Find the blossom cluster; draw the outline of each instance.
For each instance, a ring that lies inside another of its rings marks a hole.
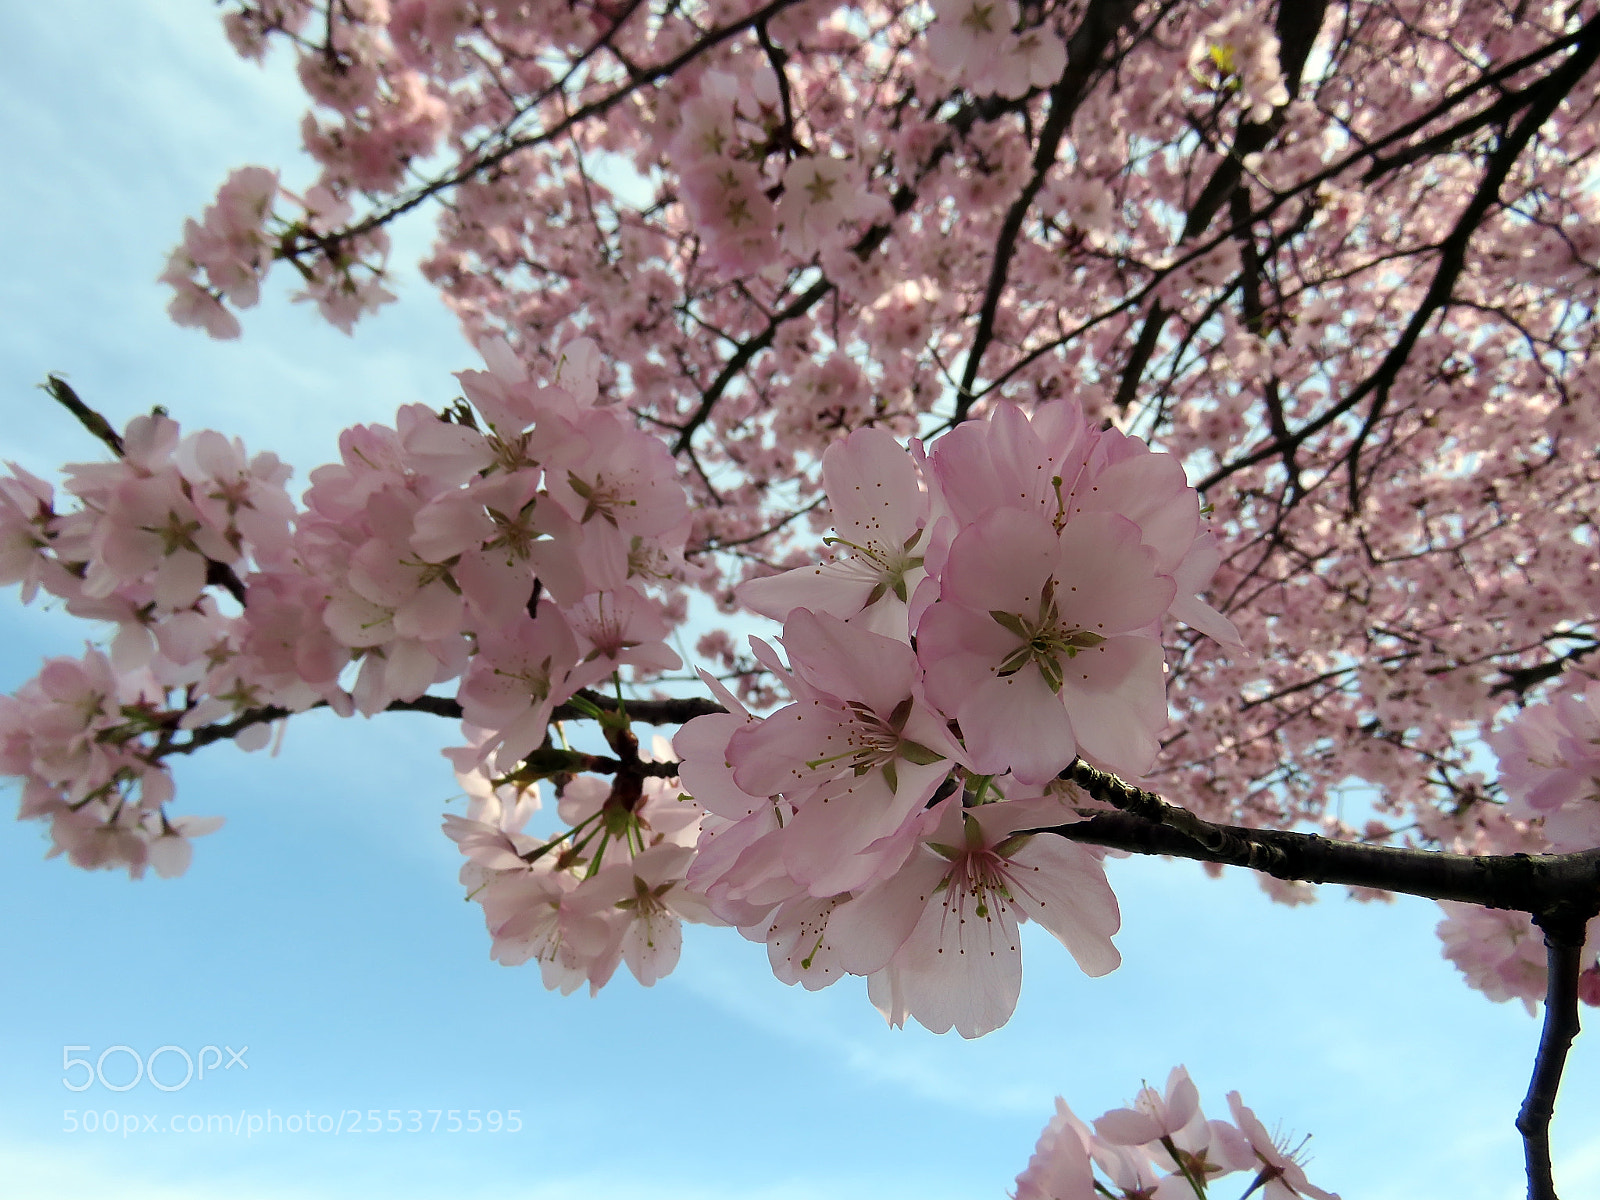
[[[1248,121],[1259,123],[1269,120],[1274,110],[1289,104],[1289,96],[1283,79],[1279,39],[1271,33],[1261,14],[1245,10],[1234,10],[1225,17],[1209,25],[1191,47],[1189,58],[1190,71],[1203,81],[1207,73],[1215,73],[1218,87],[1239,92]]]
[[[1499,785],[1507,798],[1502,810],[1508,826],[1550,853],[1576,852],[1600,845],[1600,682],[1590,681],[1584,686],[1569,686],[1543,703],[1531,704],[1486,740],[1499,757]],[[1438,927],[1444,955],[1459,969],[1467,982],[1494,1001],[1520,1000],[1531,1014],[1547,994],[1548,968],[1544,937],[1528,914],[1487,909],[1460,903],[1440,902],[1445,914]],[[1577,993],[1584,1004],[1600,1005],[1600,917],[1589,923]],[[1523,848],[1515,844],[1502,847],[1508,851]]]
[[[726,712],[688,723],[676,737],[679,777],[633,764],[606,784],[549,740],[555,708],[608,678],[648,681],[682,665],[666,640],[684,605],[661,590],[682,580],[692,515],[666,448],[600,399],[600,354],[588,341],[565,346],[556,377],[540,387],[503,342],[484,342],[487,370],[459,374],[465,398],[443,414],[410,405],[389,425],[347,429],[339,463],[316,469],[301,507],[287,495],[288,467],[209,430],[186,436],[161,412],[130,422],[114,462],[67,467],[62,508],[51,485],[16,466],[0,483],[0,581],[57,597],[70,613],[115,627],[108,650],[54,661],[0,708],[0,769],[23,780],[22,816],[49,821],[54,849],[79,865],[176,874],[218,819],[172,816],[167,756],[225,736],[252,750],[271,740],[269,719],[315,706],[371,715],[454,681],[467,745],[451,753],[474,808],[446,826],[469,860],[462,879],[484,908],[497,959],[539,961],[551,987],[601,986],[624,960],[646,982],[672,969],[681,919],[731,924],[766,946],[778,977],[814,988],[857,974],[887,1017],[976,1036],[1008,1020],[1021,984],[1018,924],[1037,920],[1093,975],[1116,967],[1117,905],[1095,853],[1035,831],[1074,821],[1095,805],[1058,775],[1078,758],[1134,781],[1153,768],[1167,724],[1164,624],[1173,618],[1231,648],[1241,641],[1232,624],[1200,598],[1221,557],[1179,463],[1135,438],[1088,422],[1076,403],[994,407],[925,448],[870,425],[832,443],[820,463],[835,533],[830,560],[744,583],[739,600],[783,625],[780,647],[752,638],[754,662],[784,706],[762,717],[707,675]],[[1512,824],[1565,849],[1596,840],[1600,684],[1533,708],[1496,736]],[[1439,928],[1449,957],[1492,998],[1543,995],[1541,941],[1526,917],[1456,908]],[[538,843],[522,832],[540,779],[557,778],[567,832]],[[624,720],[593,711],[619,746],[632,737]],[[1600,998],[1591,955],[1583,998]]]
[[[572,344],[558,385],[537,386],[502,343],[484,346],[492,368],[458,375],[467,400],[442,415],[417,404],[401,409],[395,426],[361,426],[344,431],[340,462],[314,470],[302,509],[287,496],[287,466],[208,430],[183,437],[176,422],[161,413],[130,422],[115,462],[69,466],[63,487],[76,506],[58,507],[53,487],[17,467],[0,484],[0,582],[21,584],[25,600],[44,589],[75,615],[116,625],[109,655],[91,649],[81,661],[55,660],[0,711],[4,770],[25,780],[23,815],[51,820],[55,845],[83,865],[143,867],[161,838],[182,837],[186,826],[164,814],[173,789],[162,759],[221,735],[255,748],[271,738],[267,719],[319,705],[371,715],[455,679],[473,761],[498,778],[515,768],[543,742],[554,707],[590,684],[636,672],[651,676],[681,664],[664,639],[682,612],[660,589],[680,572],[690,513],[666,448],[597,400],[592,345]],[[157,865],[187,862],[182,852],[162,851]]]
[[[1579,104],[1558,105],[1505,176],[1478,143],[1475,97],[1501,86],[1519,113],[1575,45],[1571,6],[1272,5],[1240,0],[1146,7],[941,1],[930,5],[608,5],[230,0],[223,20],[240,54],[297,70],[311,109],[302,130],[323,190],[354,210],[285,242],[274,224],[272,248],[315,275],[323,250],[348,258],[357,230],[379,232],[401,213],[435,213],[439,237],[422,268],[474,336],[502,333],[531,364],[560,349],[552,330],[582,329],[607,346],[612,394],[674,441],[723,596],[746,572],[801,561],[823,448],[866,422],[909,434],[1005,396],[1028,405],[1069,392],[1178,457],[1204,486],[1229,553],[1216,589],[1255,655],[1225,657],[1189,641],[1170,657],[1169,695],[1184,732],[1162,764],[1160,791],[1205,819],[1363,835],[1338,821],[1338,796],[1352,778],[1372,787],[1390,842],[1450,849],[1511,849],[1471,761],[1517,684],[1592,641],[1600,572],[1594,532],[1596,417],[1595,322],[1600,193],[1581,186],[1596,129]],[[1469,234],[1474,253],[1448,263],[1455,303],[1415,342],[1445,250]]]
[[[182,869],[192,827],[167,815],[166,755],[224,735],[260,747],[270,718],[320,705],[370,716],[455,680],[466,745],[450,753],[473,809],[447,822],[502,961],[539,960],[551,987],[601,986],[623,960],[647,983],[672,967],[680,918],[731,923],[765,943],[778,976],[813,987],[856,973],[888,1017],[977,1036],[1010,1017],[1020,982],[1017,924],[1037,920],[1094,976],[1115,968],[1118,909],[1097,856],[1068,841],[1029,832],[1073,820],[1088,802],[1055,777],[1078,757],[1135,779],[1153,764],[1166,721],[1162,622],[1173,616],[1235,645],[1233,626],[1198,598],[1218,558],[1180,465],[1134,438],[1087,424],[1077,406],[998,407],[925,450],[869,426],[835,443],[821,460],[837,535],[831,561],[745,584],[742,600],[783,623],[782,650],[753,638],[755,656],[792,702],[761,718],[707,675],[726,712],[690,722],[677,734],[678,780],[640,758],[624,709],[601,711],[579,693],[607,679],[647,681],[682,665],[665,640],[682,611],[659,591],[680,578],[691,515],[666,448],[598,399],[599,356],[589,342],[567,346],[558,378],[538,387],[503,343],[483,344],[488,369],[458,375],[466,399],[441,414],[413,404],[391,426],[356,426],[341,436],[341,462],[315,469],[300,508],[287,496],[285,466],[208,431],[186,436],[161,413],[131,422],[115,462],[69,467],[64,488],[78,507],[59,512],[51,486],[16,468],[0,489],[0,579],[55,594],[73,614],[116,623],[111,653],[55,661],[3,709],[4,767],[25,780],[24,816],[51,819],[57,847],[81,864]],[[550,738],[552,715],[567,701],[598,720],[618,758],[610,784],[584,774],[586,759]],[[567,832],[538,843],[523,832],[542,778],[556,778]]]
[[[1013,0],[935,0],[935,19],[927,33],[927,50],[930,63],[938,73],[979,95],[998,95],[1017,100],[1034,88],[1049,88],[1060,77],[1067,60],[1066,46],[1048,23],[1032,23],[1020,28],[1020,8]]]
[[[1253,1111],[1244,1105],[1238,1091],[1227,1094],[1232,1122],[1206,1118],[1200,1108],[1198,1092],[1184,1067],[1174,1067],[1162,1093],[1146,1085],[1131,1107],[1111,1110],[1088,1126],[1058,1097],[1055,1115],[1041,1135],[1030,1163],[1017,1178],[1013,1200],[1203,1200],[1212,1182],[1239,1171],[1254,1175],[1243,1194],[1259,1193],[1267,1200],[1338,1200],[1337,1196],[1309,1183],[1301,1160],[1304,1143],[1292,1149],[1271,1135]]]
[[[1443,942],[1442,953],[1458,968],[1466,982],[1495,1002],[1520,1000],[1531,1016],[1548,991],[1548,959],[1544,935],[1527,913],[1487,909],[1474,905],[1444,901],[1439,903],[1445,914],[1435,931]],[[1578,983],[1578,1000],[1587,1005],[1600,1007],[1600,917],[1588,924]]]
[[[1585,688],[1566,690],[1545,703],[1528,706],[1512,721],[1487,739],[1499,758],[1499,783],[1508,796],[1507,814],[1522,821],[1539,821],[1552,853],[1583,850],[1600,844],[1600,681],[1592,681]]]
[[[795,131],[784,126],[778,84],[770,69],[762,64],[742,79],[723,71],[707,71],[694,94],[681,100],[668,154],[683,176],[683,199],[691,221],[704,238],[709,259],[728,274],[756,268],[771,254],[774,241],[804,261],[821,251],[835,251],[844,246],[849,230],[890,216],[889,204],[866,189],[858,163],[822,152],[794,154]]]
[[[752,638],[755,657],[786,686],[793,702],[759,719],[722,691],[729,713],[692,720],[676,737],[684,785],[707,812],[689,877],[718,915],[766,945],[777,976],[815,988],[856,973],[893,1023],[912,1016],[931,1029],[979,1036],[1010,1018],[1021,982],[1017,924],[1031,918],[1057,937],[1091,976],[1114,969],[1118,911],[1098,857],[1068,841],[1028,833],[1074,820],[1082,798],[1056,777],[1078,757],[1134,779],[1152,767],[1167,720],[1161,632],[1170,615],[1237,646],[1232,625],[1197,597],[1217,564],[1216,551],[1180,465],[1129,436],[1088,425],[1077,406],[1063,401],[1028,415],[1004,405],[946,435],[929,451],[904,449],[882,429],[861,429],[829,447],[821,463],[836,532],[832,561],[744,584],[740,600],[783,624],[784,663],[773,646]]]
[[[240,325],[232,310],[253,307],[259,300],[261,284],[277,257],[294,257],[306,286],[294,299],[314,302],[323,318],[348,334],[358,317],[396,299],[383,285],[390,238],[382,228],[334,238],[329,234],[351,216],[351,206],[322,184],[300,197],[281,187],[276,173],[260,167],[246,167],[232,171],[200,222],[186,220],[182,243],[173,251],[159,280],[175,291],[167,310],[178,325],[202,328],[215,339],[239,337]],[[292,220],[279,216],[274,207],[280,198],[298,206],[302,215]]]
[[[498,782],[484,771],[469,747],[453,753],[459,779],[469,799],[467,816],[445,815],[445,831],[467,859],[459,876],[470,897],[481,904],[492,940],[491,957],[507,966],[537,960],[545,985],[568,994],[586,981],[593,994],[625,963],[638,982],[648,987],[676,967],[682,944],[681,922],[720,924],[702,898],[684,886],[684,875],[698,834],[701,809],[669,778],[645,778],[638,796],[588,774],[566,781],[561,790],[559,814],[568,831],[543,842],[523,832],[527,821],[540,808],[539,788],[512,780]],[[658,737],[654,760],[664,760],[671,748]]]
[[[14,695],[0,697],[0,772],[23,779],[19,818],[49,821],[52,854],[65,854],[73,865],[87,869],[122,865],[136,878],[152,867],[164,878],[182,874],[193,854],[189,839],[215,830],[223,823],[220,817],[173,816],[164,811],[175,790],[170,775],[150,755],[152,736],[159,726],[152,699],[159,701],[161,689],[146,672],[143,681],[117,674],[106,655],[91,650],[82,660],[54,658]]]

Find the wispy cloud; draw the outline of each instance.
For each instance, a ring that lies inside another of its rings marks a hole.
[[[880,1018],[867,1002],[863,980],[846,979],[819,993],[782,985],[769,974],[762,947],[731,943],[725,930],[696,938],[676,983],[755,1030],[819,1053],[864,1082],[967,1113],[1004,1116],[1049,1114],[1055,1093],[1050,1085],[1030,1080],[1015,1063],[1004,1074],[996,1073],[997,1043],[966,1043],[952,1035],[938,1039],[915,1027],[885,1037]]]

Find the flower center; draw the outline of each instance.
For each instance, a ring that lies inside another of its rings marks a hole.
[[[842,545],[855,552],[854,557],[877,580],[864,607],[869,607],[892,591],[899,600],[907,602],[908,594],[906,574],[924,565],[924,557],[910,554],[912,549],[922,536],[924,530],[919,526],[900,547],[892,547],[873,541],[864,547],[838,536],[824,538],[824,544],[829,546]]]
[[[1003,660],[997,669],[997,676],[1004,677],[1013,675],[1031,664],[1035,664],[1052,692],[1059,694],[1063,685],[1063,662],[1074,658],[1079,651],[1101,645],[1105,637],[1064,622],[1055,601],[1056,581],[1052,576],[1042,590],[1038,611],[1035,616],[991,610],[990,615],[1000,625],[1021,639],[1022,643]]]

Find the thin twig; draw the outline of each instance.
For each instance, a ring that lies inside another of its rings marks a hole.
[[[234,738],[246,728],[284,719],[295,714],[286,708],[270,705],[247,709],[228,721],[204,726],[193,731],[188,740],[163,747],[162,754],[188,754],[216,742]],[[720,704],[702,697],[650,700],[628,700],[626,708],[631,720],[652,725],[681,725],[699,716],[727,712]],[[383,712],[421,712],[449,719],[462,719],[464,710],[454,698],[425,695],[413,699],[392,701]],[[619,705],[614,698],[585,689],[576,695],[603,711],[615,711]],[[569,721],[586,719],[587,713],[569,703],[561,703],[552,711],[551,721]],[[328,707],[327,701],[318,701],[303,712]]]

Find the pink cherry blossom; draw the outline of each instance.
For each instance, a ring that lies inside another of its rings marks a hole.
[[[1157,750],[1156,736],[1166,723],[1161,649],[1147,629],[1170,604],[1176,585],[1155,572],[1154,554],[1141,545],[1133,523],[1110,514],[1085,514],[1057,530],[1041,515],[1000,509],[963,531],[952,544],[939,598],[918,625],[918,655],[926,667],[929,698],[959,724],[976,769],[991,773],[1009,770],[1023,783],[1044,783],[1083,752],[1135,777],[1149,768]]]
[[[1244,1106],[1238,1092],[1230,1092],[1227,1097],[1236,1126],[1245,1136],[1260,1163],[1257,1179],[1262,1183],[1262,1194],[1265,1200],[1297,1200],[1300,1196],[1316,1200],[1338,1200],[1337,1196],[1309,1183],[1298,1157],[1299,1151],[1289,1152],[1270,1135],[1251,1109]]]
[[[1086,1132],[1062,1099],[1056,1098],[1056,1113],[1041,1134],[1027,1166],[1017,1178],[1014,1200],[1094,1200],[1097,1194],[1094,1185],[1093,1170],[1085,1138]]]
[[[745,583],[738,592],[742,601],[758,612],[782,621],[798,606],[847,620],[859,615],[870,630],[905,638],[907,600],[925,574],[920,550],[930,507],[913,462],[890,434],[876,427],[859,430],[830,446],[823,456],[823,472],[832,508],[837,546],[844,548],[831,562]]]
[[[581,666],[578,644],[565,620],[552,610],[543,610],[535,620],[524,617],[505,629],[480,635],[479,651],[461,684],[459,696],[467,723],[497,732],[481,749],[486,757],[492,750],[497,770],[508,770],[542,741],[553,708],[576,691],[603,677],[607,669],[597,662]]]
[[[965,810],[952,798],[941,803],[938,823],[898,875],[833,912],[829,935],[841,948],[841,961],[852,973],[883,974],[903,1012],[937,1033],[954,1027],[963,1037],[978,1037],[1006,1022],[1014,1009],[1020,988],[1021,960],[1017,931],[1018,922],[1034,919],[1062,942],[1087,974],[1098,977],[1116,968],[1121,958],[1110,941],[1121,920],[1100,862],[1080,846],[1058,839],[1015,834],[1035,817],[1031,805],[998,804]]]
[[[810,257],[824,245],[841,239],[840,226],[847,222],[871,223],[891,216],[889,204],[867,192],[859,180],[857,167],[845,160],[813,156],[796,159],[783,174],[783,194],[776,207],[776,220],[782,228],[782,243],[785,249],[803,258]]]
[[[796,702],[763,721],[732,732],[726,751],[737,787],[748,795],[785,794],[796,809],[783,834],[785,864],[793,877],[819,897],[849,890],[898,865],[888,841],[931,797],[964,753],[920,694],[920,673],[910,646],[798,608],[785,624],[785,644],[804,689]]]

